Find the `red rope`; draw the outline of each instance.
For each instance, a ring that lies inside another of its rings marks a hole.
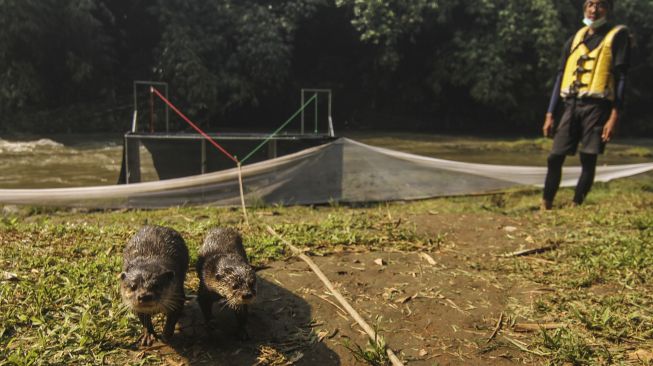
[[[161,99],[183,119],[192,127],[206,139],[223,153],[226,155],[237,164],[239,164],[239,161],[216,142],[191,121],[180,111],[167,99],[155,88],[151,86],[150,91],[154,93]]]

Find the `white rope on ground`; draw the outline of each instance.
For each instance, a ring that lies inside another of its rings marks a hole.
[[[245,223],[246,223],[247,227],[249,227],[249,225],[246,207],[245,202],[243,185],[242,172],[242,167],[240,162],[239,161],[237,165],[238,171],[238,177],[240,193],[241,205]]]
[[[333,295],[345,309],[367,334],[373,342],[375,342],[380,347],[382,346],[378,335],[365,321],[359,314],[347,301],[333,285],[316,264],[298,248],[294,246],[273,230],[270,226],[266,226],[269,233],[276,237],[292,250],[299,258],[306,262],[311,269],[312,269]],[[386,344],[386,353],[391,362],[395,366],[403,366],[403,364],[390,348]]]

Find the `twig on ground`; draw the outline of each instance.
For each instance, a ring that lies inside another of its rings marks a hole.
[[[430,265],[436,265],[437,263],[429,254],[422,252],[419,254],[421,258],[425,259]]]
[[[504,254],[498,255],[498,257],[505,257],[503,258],[513,257],[524,256],[533,254],[537,254],[552,250],[558,249],[558,245],[548,245],[550,246],[546,246],[535,248],[526,249]]]
[[[488,339],[487,338],[486,343],[488,343],[495,337],[502,326],[504,314],[505,313],[501,312],[499,318],[495,327],[492,333]]]
[[[515,323],[513,330],[516,332],[525,332],[538,331],[541,329],[549,330],[550,329],[556,329],[561,328],[566,325],[562,323]]]
[[[543,352],[528,349],[527,345],[524,343],[511,338],[504,335],[503,338],[521,350],[528,353],[534,354],[540,356],[547,356],[551,354]]]
[[[460,308],[457,304],[450,299],[446,298],[444,300],[448,303],[456,310],[462,313],[462,314],[469,315],[469,313]]]
[[[347,312],[335,303],[331,301],[327,298],[313,293],[313,295],[317,297],[330,304],[336,308],[345,315],[346,313]]]
[[[333,295],[336,298],[352,317],[363,329],[370,339],[381,347],[380,338],[377,334],[362,318],[357,311],[353,308],[333,285],[316,264],[298,248],[285,240],[269,226],[267,226],[267,231],[280,240],[286,245],[308,265],[320,279]],[[403,364],[390,348],[391,347],[386,347],[386,353],[389,359],[394,366],[403,366]]]

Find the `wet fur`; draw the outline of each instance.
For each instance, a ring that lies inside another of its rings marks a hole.
[[[181,315],[183,308],[185,296],[183,287],[189,261],[188,250],[184,241],[180,234],[172,229],[159,226],[145,226],[136,233],[127,244],[123,253],[123,271],[120,276],[121,294],[124,303],[135,312],[143,326],[143,333],[140,339],[142,346],[150,346],[157,337],[152,325],[151,316],[158,313],[166,313],[166,321],[163,333],[164,340],[169,340],[173,335],[175,325]]]
[[[248,262],[240,234],[233,228],[216,228],[210,230],[207,234],[200,250],[196,268],[200,281],[200,285],[197,299],[207,324],[211,321],[212,313],[212,304],[216,301],[224,301],[225,305],[235,311],[239,326],[239,331],[242,338],[247,338],[245,327],[248,316],[248,306],[256,297],[256,277],[254,269]]]

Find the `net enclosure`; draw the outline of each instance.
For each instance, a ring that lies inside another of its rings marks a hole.
[[[496,165],[459,162],[416,155],[368,145],[346,138],[340,138],[334,141],[280,157],[241,166],[245,202],[248,206],[278,204],[287,205],[337,202],[350,203],[424,199],[432,197],[488,193],[522,185],[541,185],[547,169],[540,167]],[[155,208],[194,204],[235,206],[240,204],[239,168],[225,170],[179,178],[131,184],[73,188],[39,189],[0,189],[0,203],[7,204],[110,208]],[[596,180],[604,182],[653,170],[653,163],[597,167]],[[580,173],[580,167],[565,167],[563,171],[562,186],[574,186]]]

